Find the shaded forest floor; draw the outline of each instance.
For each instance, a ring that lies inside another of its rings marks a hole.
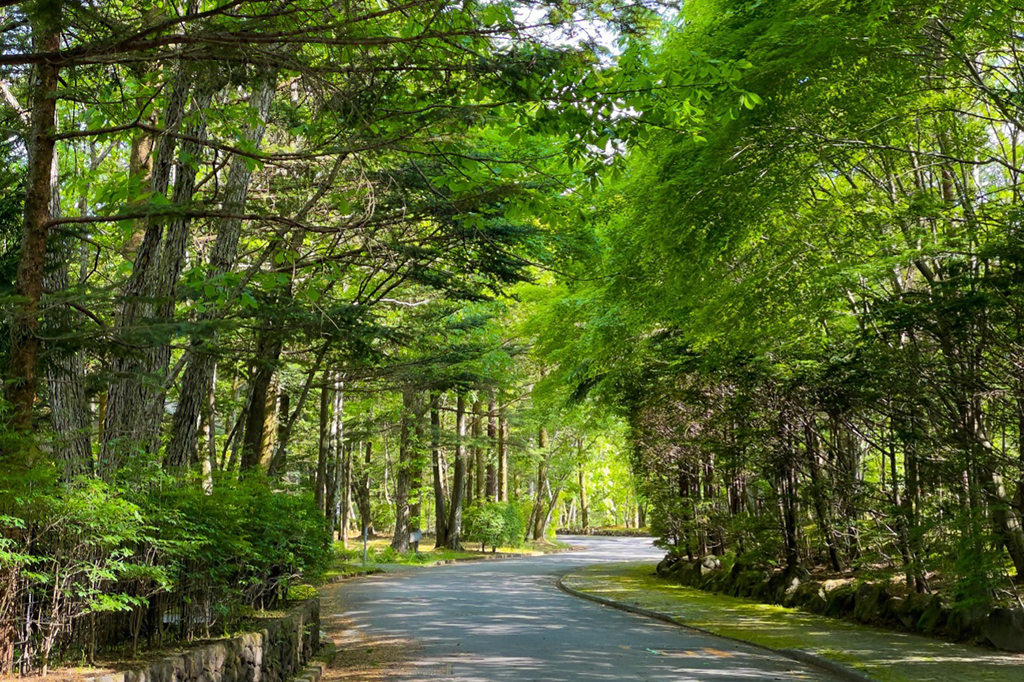
[[[967,645],[943,642],[912,634],[879,629],[772,605],[706,592],[656,577],[653,563],[595,565],[563,577],[564,585],[578,591],[665,614],[678,622],[716,634],[774,649],[802,649],[856,669],[881,682],[1018,682],[1024,669],[1024,655],[997,652]]]

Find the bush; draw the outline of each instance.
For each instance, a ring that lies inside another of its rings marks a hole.
[[[24,670],[44,669],[53,658],[77,653],[88,639],[78,636],[91,623],[102,636],[96,645],[107,649],[128,644],[134,650],[141,636],[156,640],[193,637],[197,630],[206,636],[215,625],[224,631],[251,608],[271,607],[287,597],[289,585],[296,577],[325,571],[331,558],[330,536],[311,496],[272,492],[265,483],[223,478],[208,495],[197,486],[157,478],[148,485],[123,486],[85,477],[66,485],[42,482],[32,486],[19,485],[25,478],[0,476],[0,574],[6,579],[0,600],[0,616],[18,632],[32,632],[31,640],[20,642],[15,654]]]
[[[513,547],[518,547],[522,545],[524,541],[526,529],[526,518],[523,514],[521,505],[511,502],[497,503],[503,507],[503,514],[505,525],[505,536],[502,545]]]
[[[468,542],[481,542],[481,547],[490,546],[495,549],[499,546],[518,546],[522,544],[525,527],[525,522],[518,506],[514,503],[500,502],[489,502],[469,507],[464,516],[464,536]]]
[[[482,551],[489,544],[493,549],[502,544],[505,536],[504,530],[505,526],[503,514],[496,503],[485,503],[472,506],[466,510],[463,519],[464,526],[463,531],[465,539],[470,542],[480,542]]]

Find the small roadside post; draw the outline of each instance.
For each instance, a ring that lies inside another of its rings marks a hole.
[[[368,525],[364,525],[363,530],[363,543],[362,566],[365,568],[367,560],[368,542]]]

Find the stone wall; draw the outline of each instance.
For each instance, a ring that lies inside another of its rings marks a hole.
[[[260,631],[246,633],[170,656],[141,668],[92,678],[91,682],[283,682],[299,674],[319,648],[320,624],[318,599],[312,599],[304,602],[289,611],[284,617],[267,621],[266,626]]]
[[[658,575],[700,589],[799,609],[817,614],[933,636],[988,645],[1007,651],[1024,652],[1024,610],[950,604],[938,594],[900,594],[885,583],[830,581],[816,581],[805,571],[771,572],[745,567],[738,563],[726,572],[714,556],[693,562],[665,559],[658,566]]]

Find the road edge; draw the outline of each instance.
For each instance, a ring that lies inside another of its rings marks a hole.
[[[568,548],[561,548],[550,551],[536,554],[516,553],[504,553],[484,554],[480,556],[440,560],[424,564],[393,564],[398,570],[391,571],[381,568],[360,569],[352,573],[337,575],[325,580],[314,588],[318,589],[322,586],[331,585],[352,580],[390,573],[404,572],[406,570],[429,569],[441,566],[446,566],[527,558],[539,558],[552,555],[585,551],[586,547],[580,546],[573,546]]]
[[[720,634],[682,621],[666,613],[629,604],[587,593],[565,585],[563,579],[570,571],[556,578],[556,586],[566,594],[630,613],[643,616],[673,625],[716,637],[750,646],[773,653],[798,662],[814,666],[851,682],[878,682],[875,679],[860,671],[827,658],[811,651],[799,649],[775,648],[738,638]]]

